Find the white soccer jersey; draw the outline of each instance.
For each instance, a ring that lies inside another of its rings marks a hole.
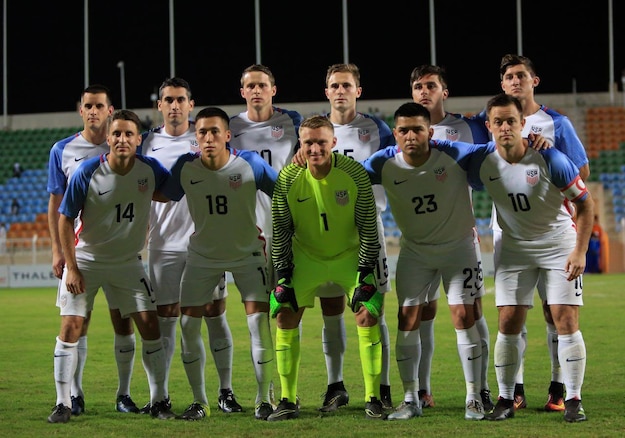
[[[395,140],[391,130],[385,122],[373,116],[361,113],[357,113],[355,119],[349,123],[341,125],[333,122],[337,143],[332,151],[352,158],[361,162],[368,158],[376,152],[387,147],[395,144]],[[383,187],[378,185],[373,187],[378,213],[386,210],[387,202]]]
[[[137,156],[133,167],[127,175],[118,175],[110,167],[104,154],[87,160],[79,167],[71,178],[59,210],[61,214],[74,219],[80,215],[80,222],[76,229],[76,257],[78,261],[91,261],[99,263],[117,263],[137,258],[145,243],[145,234],[148,224],[151,200],[154,191],[159,188],[169,176],[169,172],[156,160],[149,157]]]
[[[402,151],[396,146],[392,146],[376,153],[363,162],[373,184],[383,184],[396,222],[402,233],[401,245],[438,245],[456,241],[461,241],[472,235],[475,222],[472,212],[469,191],[457,189],[468,186],[466,172],[452,156],[433,148],[430,157],[422,166],[414,167],[406,163]]]
[[[531,241],[554,236],[574,226],[570,211],[565,207],[563,200],[577,201],[585,198],[588,193],[577,168],[569,158],[555,148],[539,151],[528,148],[523,159],[518,163],[510,164],[499,155],[494,142],[483,145],[476,145],[459,142],[435,142],[435,147],[455,155],[463,168],[467,169],[471,185],[477,189],[486,188],[495,205],[499,223],[505,236],[521,241]]]
[[[195,233],[191,235],[188,248],[189,254],[188,263],[199,267],[211,262],[211,266],[226,268],[240,266],[253,255],[263,253],[265,249],[260,231],[256,225],[256,191],[261,190],[271,197],[277,175],[276,171],[272,168],[256,153],[231,149],[231,154],[227,164],[219,170],[209,170],[202,164],[199,153],[182,155],[172,167],[172,177],[161,191],[172,200],[179,200],[186,194],[190,213],[195,225]]]
[[[273,107],[273,114],[269,120],[262,122],[255,122],[249,119],[246,111],[232,117],[230,121],[230,129],[232,133],[232,137],[229,143],[231,147],[241,150],[255,151],[274,169],[278,172],[285,166],[290,163],[298,145],[299,139],[298,129],[303,119],[299,112]],[[270,237],[272,233],[271,210],[271,198],[260,190],[257,194],[257,224],[266,236]]]
[[[433,133],[432,139],[437,140],[462,141],[469,143],[486,143],[490,140],[488,130],[483,122],[465,117],[459,114],[451,113],[446,113],[444,119],[437,124],[432,125]]]
[[[194,230],[194,225],[187,205],[186,196],[178,202],[171,201],[166,203],[158,202],[152,202],[147,247],[161,251],[186,252],[190,236]],[[143,140],[138,153],[158,159],[167,169],[171,168],[180,156],[190,152],[197,152],[199,149],[195,134],[195,126],[192,121],[190,127],[185,133],[179,136],[170,136],[165,130],[164,126],[158,127],[143,134]]]
[[[89,142],[79,132],[73,135],[54,143],[50,151],[48,175],[47,191],[52,194],[61,195],[65,193],[69,179],[80,164],[89,158],[101,155],[109,151],[109,147],[106,142],[96,145]]]

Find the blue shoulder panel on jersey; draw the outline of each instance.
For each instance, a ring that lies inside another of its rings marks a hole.
[[[190,152],[180,156],[171,168],[171,177],[167,179],[167,180],[160,189],[163,194],[171,200],[178,201],[183,197],[184,193],[180,180],[181,176],[181,171],[184,165],[187,163],[200,158],[199,152],[195,153]]]
[[[575,179],[579,175],[579,171],[575,165],[566,155],[555,148],[548,148],[540,151],[541,156],[543,157],[549,170],[551,180],[555,186],[561,189],[568,187]]]
[[[101,162],[105,160],[104,155],[88,158],[81,163],[71,177],[69,182],[59,209],[60,213],[72,219],[77,218],[84,205],[87,196],[92,175],[100,166]]]
[[[155,177],[155,189],[159,190],[162,186],[168,179],[171,175],[169,170],[164,167],[160,161],[153,157],[145,156],[141,155],[137,155],[137,159],[149,165],[153,169]]]
[[[278,172],[269,165],[265,160],[261,158],[259,154],[253,151],[232,149],[232,153],[248,162],[253,172],[256,184],[256,188],[264,192],[269,196],[272,196],[276,180],[277,180]]]
[[[54,194],[63,194],[67,185],[67,178],[63,170],[63,152],[67,144],[78,136],[80,134],[77,133],[56,142],[52,146],[49,154],[48,173],[47,192]]]
[[[361,162],[368,174],[372,184],[382,184],[382,169],[385,163],[396,155],[400,150],[399,146],[393,145],[394,146],[389,146],[376,152],[368,158]]]

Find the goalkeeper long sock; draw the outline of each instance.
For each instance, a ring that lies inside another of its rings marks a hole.
[[[286,329],[276,328],[276,351],[277,369],[280,376],[281,388],[282,394],[281,398],[285,398],[289,401],[295,403],[297,395],[298,374],[301,356],[300,351],[300,347],[299,328],[291,329]]]
[[[380,382],[382,355],[381,337],[379,326],[377,323],[374,327],[357,327],[359,342],[359,350],[365,386],[365,402],[368,402],[373,396],[380,400]]]

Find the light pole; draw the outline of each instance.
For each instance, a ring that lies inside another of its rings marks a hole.
[[[126,100],[125,79],[125,68],[124,61],[119,61],[116,66],[120,69],[120,73],[121,95],[121,105],[122,109],[126,109]]]

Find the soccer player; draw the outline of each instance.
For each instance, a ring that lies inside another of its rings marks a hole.
[[[523,114],[526,121],[522,134],[526,137],[531,133],[542,135],[548,143],[568,156],[578,168],[581,180],[586,181],[590,173],[589,162],[585,149],[569,119],[556,111],[536,102],[535,97],[535,89],[540,83],[540,79],[531,60],[524,56],[508,54],[502,57],[500,68],[501,85],[503,92],[519,99],[523,108]],[[563,376],[561,366],[558,359],[558,333],[548,304],[543,299],[542,304],[547,333],[547,344],[551,361],[551,381],[548,392],[548,399],[544,406],[545,411],[560,412],[565,410]],[[522,333],[523,352],[515,389],[515,409],[521,409],[527,406],[523,383],[523,360],[525,347],[527,343],[527,331],[524,325]],[[493,208],[493,240],[495,252],[497,258],[501,241],[501,230],[496,220],[496,214]],[[543,281],[539,279],[538,288],[544,292],[544,286]]]
[[[410,84],[413,101],[422,105],[429,110],[433,132],[432,139],[464,141],[470,143],[487,143],[490,139],[483,121],[470,118],[457,114],[446,112],[444,108],[444,102],[449,96],[448,82],[445,70],[439,66],[429,65],[422,65],[415,68],[411,73]],[[434,347],[434,321],[437,311],[437,303],[440,296],[440,278],[435,278],[431,288],[431,292],[421,307],[421,323],[419,329],[421,345],[421,358],[419,362],[419,397],[422,407],[426,408],[435,406],[431,388],[431,370]],[[482,301],[481,297],[484,293],[484,288],[479,288],[479,294],[475,298],[473,305],[475,324],[479,333],[482,355],[482,360],[480,397],[485,411],[489,412],[493,407],[487,378],[489,361],[490,335],[487,323],[482,311]],[[478,260],[481,265],[481,255],[479,245],[479,237],[476,232],[476,249]]]
[[[151,283],[155,291],[159,324],[165,347],[167,360],[166,379],[168,378],[176,343],[176,328],[180,313],[180,281],[187,257],[187,245],[194,228],[185,196],[178,202],[152,202],[147,246],[148,250],[148,265]],[[186,80],[178,77],[165,79],[159,88],[158,109],[163,115],[163,124],[143,134],[143,140],[138,153],[157,158],[168,170],[181,155],[199,150],[195,134],[195,124],[190,119],[194,106],[190,85]],[[216,356],[232,355],[232,338],[230,333],[228,341],[219,343],[220,347],[214,341],[210,342],[216,365],[222,362]],[[231,332],[225,318],[204,317],[214,338],[218,332]],[[229,378],[220,392],[218,406],[225,410],[227,403],[236,403],[233,397],[229,399],[232,392]],[[224,278],[214,292],[221,297],[226,297],[227,291]],[[217,366],[218,376],[226,374],[222,367]],[[150,407],[148,403],[140,412],[149,413]],[[238,404],[230,410],[237,409],[242,409]],[[224,324],[226,329],[220,330]]]
[[[76,134],[56,142],[51,148],[48,169],[48,182],[47,189],[50,194],[48,208],[48,220],[52,250],[52,269],[56,277],[61,280],[65,263],[65,256],[62,250],[58,229],[59,217],[59,208],[70,178],[78,166],[87,159],[108,152],[109,147],[106,141],[107,133],[107,122],[114,109],[111,101],[109,89],[103,85],[95,84],[87,87],[81,92],[79,112],[83,121],[83,130]],[[120,412],[138,412],[138,408],[130,397],[130,385],[134,362],[136,341],[131,318],[121,318],[119,309],[109,308],[110,316],[115,334],[114,341],[114,349],[118,372],[118,386],[116,398],[116,409]],[[88,349],[87,337],[92,308],[88,308],[82,327],[82,331],[78,339],[76,371],[72,378],[71,387],[71,403],[72,415],[77,416],[85,412],[85,403],[82,382],[84,367],[86,362]]]
[[[365,416],[370,419],[384,419],[386,415],[380,400],[381,338],[378,320],[383,311],[384,296],[377,290],[374,272],[380,247],[377,231],[375,200],[369,179],[361,164],[343,155],[331,153],[337,142],[332,122],[324,116],[313,116],[302,121],[299,131],[301,149],[307,161],[307,168],[292,163],[281,170],[276,185],[272,202],[273,236],[272,259],[279,281],[271,296],[271,316],[277,318],[276,355],[282,393],[280,403],[267,420],[275,422],[299,417],[299,406],[296,402],[300,356],[300,332],[298,328],[305,308],[314,306],[314,300],[320,287],[330,282],[347,294],[356,319],[361,361],[365,384]]]
[[[577,166],[564,154],[555,148],[537,151],[523,144],[524,117],[522,104],[515,96],[500,94],[489,100],[486,108],[487,126],[494,140],[486,145],[473,145],[464,143],[440,144],[441,149],[449,148],[467,168],[471,185],[477,189],[485,187],[497,208],[497,220],[502,230],[501,243],[495,262],[495,294],[499,315],[497,339],[494,350],[494,360],[499,390],[498,400],[493,411],[484,417],[489,420],[504,420],[515,416],[514,397],[515,378],[521,362],[523,348],[521,333],[528,311],[533,305],[533,291],[540,281],[544,286],[538,289],[540,298],[549,304],[558,335],[558,357],[567,391],[565,401],[564,419],[569,423],[587,420],[581,402],[581,391],[586,367],[586,347],[579,326],[579,311],[583,304],[581,276],[585,267],[585,257],[593,222],[593,200],[579,174]],[[575,222],[565,200],[574,203],[577,214]]]
[[[333,152],[361,161],[387,146],[394,144],[393,134],[386,123],[375,116],[358,112],[356,106],[362,92],[359,68],[354,64],[334,64],[327,69],[325,94],[331,106],[331,111],[325,116],[332,122],[337,140]],[[332,285],[319,288],[318,294],[324,320],[322,339],[328,375],[328,385],[321,412],[331,412],[348,403],[350,397],[343,383],[343,361],[346,345],[346,334],[343,314],[345,309],[345,294],[341,287]],[[387,261],[385,238],[381,214],[386,208],[386,197],[381,186],[373,187],[376,203],[378,234],[380,249],[375,271],[378,289],[382,294],[390,291],[391,285]],[[380,313],[378,321],[382,342],[382,365],[380,385],[381,401],[385,409],[392,409],[390,378],[390,338],[384,314]]]
[[[71,417],[70,378],[74,373],[77,365],[77,344],[88,310],[92,309],[96,293],[102,286],[110,308],[118,308],[122,317],[132,317],[141,335],[143,362],[150,388],[151,416],[164,420],[175,418],[166,401],[165,372],[166,360],[156,312],[156,306],[151,287],[139,254],[144,245],[153,193],[160,187],[169,176],[169,172],[155,159],[136,155],[136,150],[141,142],[141,121],[135,113],[127,110],[117,110],[112,116],[108,126],[107,142],[110,148],[109,153],[87,159],[73,173],[59,209],[59,235],[65,260],[65,267],[59,290],[58,300],[61,316],[61,327],[54,351],[54,372],[57,394],[57,403],[48,419],[49,423],[66,423]],[[74,233],[74,224],[77,218],[79,222]]]
[[[274,75],[268,67],[258,64],[253,64],[242,71],[240,93],[246,102],[246,110],[232,117],[230,121],[230,127],[232,134],[230,144],[233,148],[253,151],[257,153],[272,167],[278,172],[289,163],[299,146],[298,137],[298,129],[303,117],[296,111],[283,109],[273,105],[273,99],[277,92],[276,81]],[[260,190],[257,195],[257,224],[263,232],[266,242],[267,254],[271,253],[272,232],[271,215],[271,198]],[[272,263],[268,260],[269,284],[274,285],[276,281]]]
[[[272,411],[269,394],[274,355],[268,315],[269,307],[269,287],[267,283],[265,247],[260,231],[256,226],[256,193],[259,189],[271,197],[277,174],[259,155],[249,151],[239,151],[226,145],[231,139],[228,116],[221,108],[209,107],[200,111],[195,118],[195,131],[199,152],[186,154],[178,158],[172,169],[172,178],[163,189],[163,195],[177,202],[185,195],[195,229],[189,240],[187,261],[181,279],[181,305],[182,361],[195,399],[180,417],[186,420],[198,420],[208,415],[204,373],[206,353],[201,334],[202,319],[214,298],[213,289],[219,284],[225,270],[231,272],[239,290],[246,312],[251,344],[251,355],[258,385],[255,407],[255,417],[265,421]],[[207,323],[210,335],[211,326]]]
[[[364,165],[373,183],[384,187],[395,219],[402,233],[401,246],[397,266],[398,326],[399,330],[396,342],[396,358],[405,393],[404,400],[395,411],[388,416],[388,420],[406,420],[422,414],[419,390],[418,368],[421,357],[420,325],[422,310],[433,288],[437,288],[442,278],[457,336],[457,347],[466,385],[465,420],[480,420],[484,418],[484,409],[480,395],[483,352],[483,346],[474,316],[474,301],[484,293],[483,276],[470,194],[467,185],[467,174],[453,157],[430,147],[429,142],[434,130],[430,124],[430,112],[417,102],[400,105],[394,115],[395,124],[393,132],[398,144],[377,152],[365,161]],[[424,79],[427,84],[432,78]]]

